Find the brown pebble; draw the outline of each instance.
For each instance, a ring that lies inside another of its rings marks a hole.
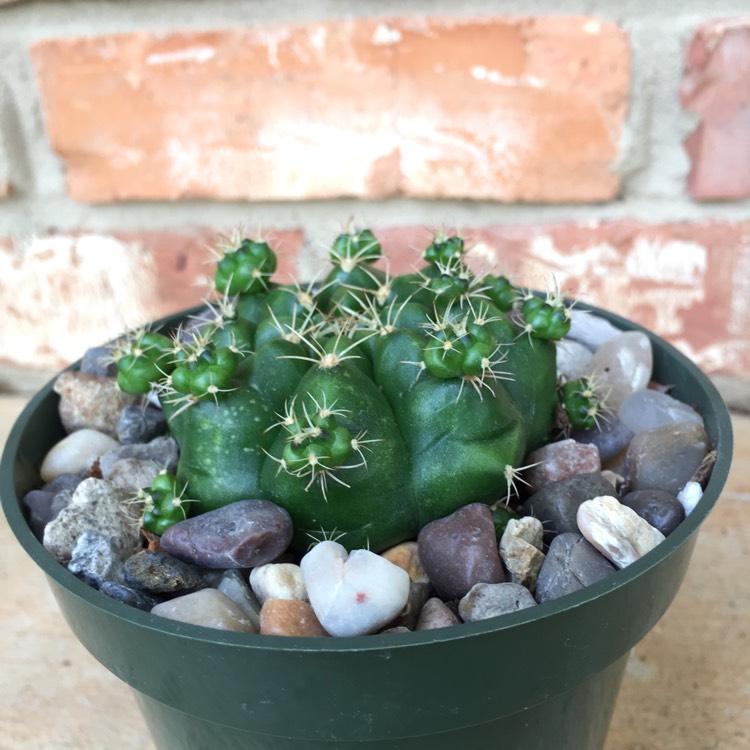
[[[260,633],[264,635],[315,637],[328,636],[314,612],[312,607],[308,602],[297,600],[268,599],[264,602],[260,612]]]
[[[418,620],[416,628],[417,631],[436,629],[453,626],[460,624],[460,620],[448,606],[438,598],[434,597],[426,602],[421,611]]]
[[[523,478],[529,484],[531,494],[551,484],[579,474],[599,472],[602,468],[598,448],[594,444],[579,443],[571,439],[567,439],[543,446],[527,456],[526,463],[536,465],[524,472]]]
[[[402,568],[409,574],[410,580],[414,583],[429,583],[429,580],[420,560],[417,542],[413,541],[408,541],[397,545],[380,554],[392,563]]]

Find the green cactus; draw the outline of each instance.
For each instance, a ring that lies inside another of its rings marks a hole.
[[[214,318],[195,321],[142,365],[161,401],[181,453],[175,482],[193,500],[188,511],[198,514],[240,499],[265,498],[287,509],[295,526],[294,546],[303,551],[314,539],[336,535],[347,548],[368,547],[376,552],[415,536],[423,525],[474,501],[492,505],[509,497],[509,483],[526,453],[544,443],[554,426],[557,406],[555,339],[565,334],[568,317],[559,297],[521,299],[505,277],[477,277],[465,263],[463,240],[454,236],[436,236],[423,255],[428,264],[417,272],[392,278],[375,265],[381,254],[380,243],[370,230],[337,236],[330,254],[332,270],[318,286],[275,285],[269,278],[277,263],[265,242],[239,239],[234,250],[225,247],[217,266],[216,289],[224,298]],[[136,366],[123,359],[121,371],[130,372]]]

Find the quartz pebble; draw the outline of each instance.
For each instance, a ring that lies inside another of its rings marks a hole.
[[[690,514],[694,509],[702,497],[703,493],[703,490],[699,482],[689,481],[677,495],[677,499],[683,506],[686,515]]]
[[[557,343],[556,347],[557,355],[557,369],[558,377],[566,381],[570,381],[578,379],[588,374],[590,370],[590,365],[593,355],[592,351],[583,344],[569,339],[565,339]]]
[[[580,532],[590,543],[619,568],[623,568],[637,560],[664,540],[664,535],[639,516],[635,511],[623,505],[613,496],[601,496],[585,502],[579,507],[577,516]]]
[[[257,632],[254,626],[239,607],[230,599],[226,595],[215,589],[208,588],[180,596],[156,605],[150,610],[152,614],[186,623],[229,631],[252,633]]]
[[[155,550],[144,550],[131,555],[125,562],[123,568],[123,579],[126,584],[134,588],[154,594],[162,594],[201,589],[206,587],[204,580],[193,567],[163,552]]]
[[[636,490],[625,495],[621,500],[622,504],[633,509],[643,519],[666,536],[672,533],[685,518],[685,509],[676,496],[659,490]]]
[[[535,606],[537,602],[528,590],[522,585],[510,582],[493,584],[478,583],[461,600],[459,604],[459,613],[464,622],[473,622],[490,618]]]
[[[260,614],[260,633],[266,635],[302,637],[324,637],[329,635],[319,621],[312,607],[308,602],[297,599],[267,599],[263,604]]]
[[[252,623],[256,630],[260,630],[260,614],[261,606],[251,589],[248,583],[240,572],[234,568],[223,572],[222,576],[215,587],[230,598],[233,602],[239,606],[247,617]]]
[[[183,560],[202,567],[227,569],[255,567],[272,561],[287,549],[292,539],[292,522],[286,510],[266,500],[244,500],[235,502],[214,510],[179,522],[169,528],[161,537],[161,547],[167,552]]]
[[[75,474],[88,469],[96,459],[119,446],[115,439],[96,430],[85,428],[71,433],[53,446],[46,455],[42,463],[40,474],[43,481],[48,482],[63,474]]]
[[[141,397],[125,394],[118,388],[116,379],[72,371],[65,371],[58,376],[54,384],[54,390],[60,397],[58,408],[62,424],[68,433],[83,428],[92,428],[115,438],[117,425],[123,407],[137,403]]]
[[[635,435],[626,454],[625,467],[631,490],[648,489],[658,489],[676,495],[692,477],[707,453],[708,445],[706,434],[702,426],[690,423],[681,423],[657,428]]]
[[[122,553],[129,553],[139,545],[139,533],[137,519],[132,515],[132,509],[127,502],[127,495],[107,481],[91,478],[80,483],[73,494],[69,504],[44,528],[43,545],[60,563],[68,564],[80,536],[87,531],[97,532],[110,539],[115,548]]]
[[[395,618],[403,609],[408,599],[410,583],[408,574],[401,568],[391,563],[381,556],[364,549],[355,550],[350,553],[341,545],[332,541],[324,541],[315,545],[301,560],[301,567],[310,602],[319,620],[327,632],[334,636],[347,636],[360,635],[376,632]]]
[[[118,580],[123,561],[123,557],[121,551],[117,549],[110,538],[97,532],[87,531],[79,537],[71,555],[71,559],[68,565],[68,570],[91,586],[98,587],[106,580]]]
[[[622,332],[607,320],[581,309],[573,308],[570,312],[571,328],[566,338],[583,343],[590,351],[595,351],[612,338],[619,336]]]
[[[447,601],[460,599],[477,583],[499,583],[505,580],[500,558],[491,512],[487,506],[479,503],[474,503],[463,507],[448,516],[431,522],[424,526],[418,536],[419,555],[426,573],[440,597]]]
[[[646,334],[635,331],[629,331],[620,334],[602,344],[595,353],[591,363],[591,372],[599,388],[605,395],[605,401],[610,409],[617,410],[626,398],[633,392],[646,388],[652,376],[653,358],[650,341]]]
[[[301,569],[298,565],[290,563],[270,563],[254,567],[250,573],[249,580],[252,591],[262,605],[266,600],[272,599],[283,600],[288,599],[307,600],[307,594]]]
[[[436,597],[432,597],[425,602],[419,614],[416,626],[416,631],[439,629],[460,624],[460,620],[457,616],[443,601]]]
[[[601,471],[601,463],[598,450],[594,444],[579,443],[572,439],[567,439],[548,444],[530,453],[525,461],[532,467],[523,472],[523,477],[530,487],[530,492],[536,492],[551,484],[578,474],[597,472]]]
[[[634,434],[665,426],[687,422],[703,427],[703,421],[700,415],[688,405],[672,397],[666,393],[650,389],[645,389],[634,392],[625,399],[618,410],[618,417]]]
[[[418,583],[430,583],[419,556],[418,545],[415,541],[408,541],[399,544],[381,553],[384,558],[404,569],[409,574],[411,581]]]
[[[539,574],[535,595],[538,602],[551,601],[595,583],[615,573],[617,569],[579,533],[566,532],[557,536],[551,542]]]
[[[115,433],[118,440],[121,444],[138,444],[147,443],[164,433],[166,426],[166,419],[162,410],[138,405],[128,405],[122,409],[115,427]]]
[[[540,520],[543,526],[545,536],[549,538],[557,534],[568,532],[578,533],[578,529],[576,517],[579,505],[584,501],[600,495],[612,494],[612,485],[599,473],[583,473],[551,484],[528,498],[520,509],[527,516],[533,516]]]
[[[511,519],[502,535],[499,546],[500,555],[507,570],[512,583],[520,584],[532,592],[535,588],[539,571],[544,560],[544,555],[542,551],[542,541],[543,531],[541,522],[535,518],[528,516],[518,520]]]

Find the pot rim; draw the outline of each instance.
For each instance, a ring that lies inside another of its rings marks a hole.
[[[567,595],[526,609],[481,621],[443,629],[406,633],[323,638],[276,636],[232,632],[178,622],[149,613],[110,598],[84,583],[54,559],[32,533],[22,509],[22,498],[16,495],[14,474],[22,438],[31,420],[44,401],[51,396],[55,375],[28,403],[16,421],[7,440],[0,464],[0,500],[10,527],[20,544],[47,576],[88,605],[102,610],[110,616],[131,622],[142,628],[189,640],[198,640],[245,649],[286,652],[320,652],[375,651],[417,647],[442,642],[455,641],[517,628],[584,606],[595,599],[631,583],[658,565],[675,550],[690,540],[719,498],[731,465],[733,444],[731,419],[726,405],[712,382],[691,360],[662,338],[636,323],[597,307],[578,303],[575,309],[593,313],[609,321],[622,331],[637,331],[645,333],[651,341],[655,356],[669,356],[696,383],[705,396],[704,416],[711,414],[715,423],[712,431],[707,423],[707,430],[714,433],[712,448],[717,451],[717,458],[702,497],[694,509],[666,540],[635,562],[605,579]],[[155,321],[153,326],[158,327],[203,308],[197,307]],[[66,369],[77,369],[78,361]]]

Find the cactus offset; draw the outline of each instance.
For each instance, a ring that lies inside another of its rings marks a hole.
[[[303,549],[319,535],[337,535],[346,547],[379,550],[416,536],[422,526],[471,502],[495,503],[509,497],[516,468],[526,453],[542,444],[554,427],[557,409],[555,339],[563,336],[569,327],[568,314],[558,295],[520,295],[505,277],[476,276],[466,264],[462,239],[438,234],[423,254],[426,264],[419,272],[392,277],[374,265],[382,253],[374,233],[364,230],[337,236],[330,255],[333,269],[318,286],[277,285],[269,279],[277,264],[272,250],[265,242],[238,238],[233,247],[224,247],[217,266],[216,288],[221,298],[212,311],[176,332],[171,343],[159,334],[142,333],[123,347],[118,366],[125,386],[143,393],[149,384],[156,389],[181,452],[175,484],[192,500],[187,510],[194,515],[242,499],[265,498],[287,509],[295,525],[295,547]]]

